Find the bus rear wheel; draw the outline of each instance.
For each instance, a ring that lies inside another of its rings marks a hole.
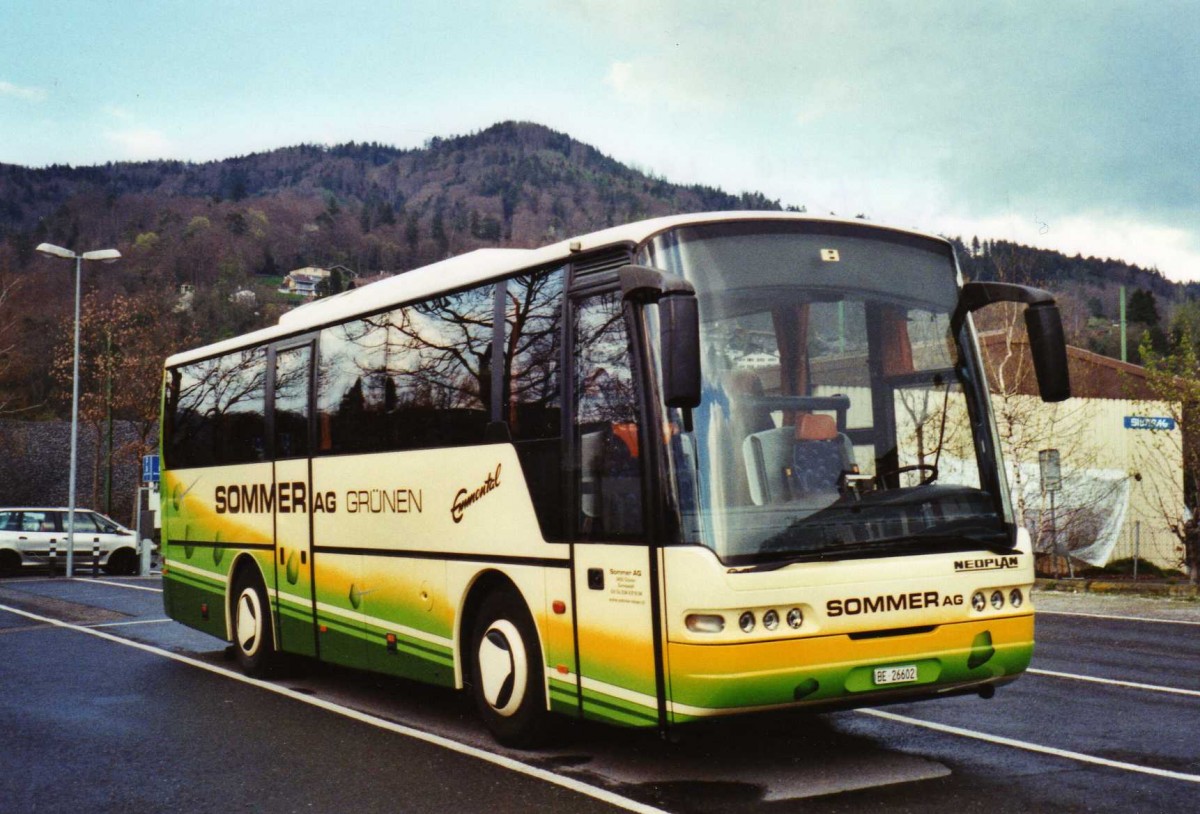
[[[236,658],[243,672],[252,677],[262,678],[270,675],[277,661],[269,614],[270,608],[265,589],[255,574],[244,570],[237,579],[234,588],[232,611],[232,628]]]
[[[471,653],[470,690],[483,721],[496,740],[505,745],[522,748],[534,747],[544,742],[549,730],[549,715],[546,708],[544,670],[540,648],[532,620],[522,601],[511,593],[493,593],[485,599],[475,620],[470,641]]]

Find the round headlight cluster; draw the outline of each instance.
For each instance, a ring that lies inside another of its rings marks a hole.
[[[973,594],[971,601],[972,608],[977,612],[983,612],[989,603],[993,609],[1000,610],[1004,607],[1006,599],[1004,592],[998,589],[992,591],[988,597],[982,591],[978,591]],[[1020,608],[1024,601],[1024,597],[1020,589],[1014,588],[1008,593],[1007,600],[1010,606],[1014,609]]]
[[[775,631],[779,629],[781,620],[779,611],[775,609],[769,609],[762,613],[761,621],[763,628],[768,631]],[[801,628],[804,620],[803,613],[799,607],[793,607],[784,614],[784,618],[788,627],[794,630]],[[743,611],[739,618],[739,626],[744,633],[750,633],[754,631],[756,624],[756,617],[754,611]]]
[[[769,609],[763,612],[761,618],[762,627],[767,631],[772,632],[781,628],[781,618],[791,630],[798,630],[803,626],[804,618],[802,610],[798,607],[793,607],[784,613],[775,609]],[[685,616],[685,625],[688,630],[697,633],[721,633],[725,626],[725,619],[720,613],[691,613]],[[738,617],[738,627],[744,633],[749,634],[754,632],[760,620],[753,610],[744,610]]]

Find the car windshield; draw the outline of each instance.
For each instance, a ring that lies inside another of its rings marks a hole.
[[[677,490],[684,540],[709,546],[728,564],[772,565],[797,560],[1010,547],[1008,509],[993,461],[980,462],[994,440],[974,389],[974,365],[964,358],[948,327],[958,295],[956,270],[949,247],[941,241],[850,224],[766,221],[689,227],[661,235],[643,249],[639,261],[688,277],[697,290],[701,313],[702,404],[692,411],[690,431],[680,415],[671,415],[669,459]]]

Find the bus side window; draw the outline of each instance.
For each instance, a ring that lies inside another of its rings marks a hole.
[[[615,292],[586,298],[576,304],[574,327],[574,349],[575,445],[578,505],[576,512],[576,532],[580,537],[593,539],[626,537],[637,534],[643,530],[642,508],[641,463],[638,445],[638,400],[631,367],[629,342],[626,334],[620,296]]]
[[[548,540],[563,540],[566,536],[564,528],[564,475],[560,369],[565,268],[557,268],[507,280],[501,287],[505,303],[503,372],[509,378],[502,384],[500,417],[507,426],[519,459],[544,538]]]
[[[274,379],[274,453],[276,458],[290,458],[306,456],[309,451],[309,389],[311,370],[311,346],[305,345],[280,351],[277,355]]]

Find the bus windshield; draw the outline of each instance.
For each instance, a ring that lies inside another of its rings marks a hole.
[[[639,261],[684,276],[696,287],[701,317],[702,403],[693,410],[690,431],[678,415],[670,415],[670,464],[684,540],[711,547],[726,564],[767,568],[798,561],[977,549],[1008,550],[1013,543],[1006,491],[993,453],[995,437],[979,384],[973,344],[964,330],[964,346],[950,333],[950,319],[958,299],[957,271],[948,243],[854,224],[760,221],[692,226],[662,234],[644,246]]]

